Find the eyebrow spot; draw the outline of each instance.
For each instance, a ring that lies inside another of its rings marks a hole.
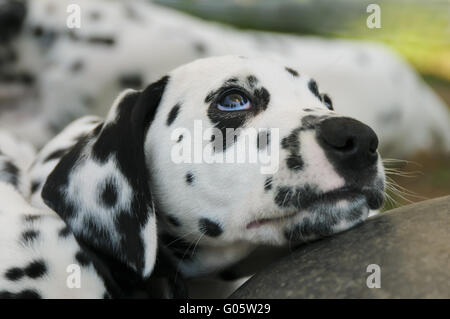
[[[289,67],[285,67],[285,70],[291,74],[292,76],[296,77],[300,76],[299,75],[298,71],[295,70]]]
[[[168,127],[169,126],[173,123],[177,116],[179,112],[180,106],[179,104],[176,104],[171,110],[168,115],[167,122],[166,122]]]

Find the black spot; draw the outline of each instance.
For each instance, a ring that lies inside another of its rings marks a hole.
[[[6,179],[5,181],[11,184],[16,187],[18,186],[18,178],[19,170],[16,165],[8,161],[5,161],[3,164],[2,174],[3,172],[5,177],[6,174]]]
[[[281,145],[283,149],[288,149],[295,153],[299,151],[300,144],[297,132],[297,130],[294,130],[291,134],[281,140]]]
[[[67,238],[71,233],[71,229],[70,231],[69,227],[66,226],[61,229],[60,229],[58,233],[59,237],[63,238]]]
[[[267,177],[265,181],[264,186],[265,191],[268,191],[272,189],[272,184],[273,178],[271,177]]]
[[[314,110],[309,108],[304,108],[303,111],[307,112],[311,112]]]
[[[177,116],[179,112],[180,106],[179,104],[176,104],[171,110],[168,115],[166,123],[168,127],[169,126],[173,123]]]
[[[299,170],[303,169],[304,163],[302,157],[299,155],[290,155],[286,160],[287,167],[290,169],[298,171]]]
[[[5,290],[1,291],[0,292],[0,299],[11,299],[15,298],[15,294],[11,292],[7,291],[3,291]]]
[[[279,187],[275,196],[274,202],[280,207],[288,207],[291,205],[291,201],[294,195],[294,191],[293,191],[292,187],[288,187],[284,186],[283,187]]]
[[[266,110],[270,100],[270,95],[268,91],[263,87],[259,88],[261,89],[256,89],[254,92],[254,103],[256,103],[262,111]]]
[[[41,184],[41,181],[32,181],[31,186],[31,193],[34,194],[39,188]]]
[[[23,270],[21,268],[17,267],[14,267],[9,269],[5,272],[5,276],[8,280],[15,281],[20,280],[25,274]]]
[[[267,148],[270,142],[270,131],[260,131],[257,136],[257,148],[261,150]]]
[[[86,40],[90,43],[108,46],[112,46],[115,45],[115,40],[114,38],[104,37],[91,37]]]
[[[47,267],[44,261],[45,260],[39,259],[41,260],[36,260],[30,263],[24,270],[25,275],[33,279],[36,279],[43,276],[47,273]]]
[[[40,233],[38,230],[27,230],[22,233],[22,242],[26,244],[30,244],[38,238]]]
[[[70,149],[60,149],[55,151],[54,151],[46,157],[43,161],[43,162],[47,162],[53,160],[59,159],[63,157],[69,150]]]
[[[101,201],[103,205],[109,208],[113,207],[116,205],[118,197],[118,193],[116,183],[111,179],[107,179],[106,182],[102,182],[102,185],[100,186],[101,192]]]
[[[187,173],[185,177],[186,181],[188,184],[192,184],[194,180],[194,176],[193,174],[189,172],[190,173]]]
[[[23,220],[27,223],[30,223],[31,224],[36,221],[40,219],[41,219],[42,215],[34,215],[28,214],[23,216]]]
[[[321,99],[318,89],[318,88],[317,84],[315,80],[311,79],[308,84],[308,86],[310,90],[317,98]]]
[[[318,190],[316,186],[307,184],[300,187],[292,187],[286,186],[278,187],[275,198],[275,202],[278,206],[283,207],[293,207],[299,209],[308,209],[312,204],[317,203],[323,203],[328,202],[333,203],[337,201],[336,200],[344,198],[342,192],[337,191],[335,192],[327,192],[325,196],[323,192]],[[355,195],[350,193],[346,195],[350,197]]]
[[[199,221],[199,226],[200,232],[201,232],[211,237],[217,237],[221,235],[223,231],[222,227],[217,223],[207,218],[201,218]]]
[[[309,237],[315,234],[318,229],[311,220],[310,218],[304,218],[301,223],[296,225],[293,229],[284,232],[284,235],[286,239],[292,242],[303,242]]]
[[[295,70],[289,67],[285,67],[285,70],[289,72],[292,76],[297,77],[299,76],[299,73]]]
[[[35,78],[32,74],[25,72],[21,72],[17,73],[0,73],[0,82],[5,83],[19,83],[24,85],[29,86],[33,84],[35,80]]]
[[[37,291],[30,289],[26,289],[28,290],[24,290],[16,294],[15,298],[22,299],[41,299],[41,297]]]
[[[322,94],[321,96],[322,100],[327,107],[328,109],[333,110],[333,104],[331,98],[326,94]]]
[[[69,37],[72,41],[79,41],[80,39],[79,35],[77,35],[75,31],[73,30],[75,29],[71,29],[67,31],[67,33]]]
[[[205,54],[207,50],[205,44],[201,42],[195,42],[194,44],[194,48],[197,53],[201,55]]]
[[[33,36],[37,37],[41,37],[44,33],[44,31],[42,27],[42,26],[35,26],[34,28],[33,26],[32,32]]]
[[[90,11],[89,18],[93,21],[98,21],[101,17],[101,16],[100,12],[96,11],[92,11],[91,13]]]
[[[178,138],[177,143],[181,142],[183,139],[183,135],[180,135]]]
[[[28,86],[32,85],[35,81],[35,78],[32,74],[24,72],[23,73],[19,73],[17,76],[17,82],[21,83]]]
[[[78,61],[73,62],[70,67],[70,70],[73,72],[78,72],[82,69],[84,65],[82,61],[80,60],[76,60]]]
[[[247,77],[247,80],[249,87],[253,89],[256,85],[257,85],[258,81],[256,77],[252,75],[251,75]]]
[[[90,263],[91,262],[87,255],[83,252],[82,251],[78,251],[75,256],[76,261],[82,266],[88,266]]]
[[[41,297],[37,291],[31,289],[27,289],[18,293],[14,293],[7,291],[0,291],[0,299],[40,299]]]
[[[143,82],[142,75],[138,74],[125,74],[127,75],[122,75],[119,79],[119,84],[121,88],[129,88],[138,89],[142,88],[143,84]]]
[[[28,215],[24,215],[24,221],[27,222],[33,222],[40,219],[42,216],[43,215],[38,215],[26,214]]]
[[[341,218],[340,214],[320,209],[320,205],[316,209],[315,216],[314,218],[310,217],[306,217],[298,224],[293,228],[284,232],[284,235],[286,239],[292,242],[303,242],[311,238],[307,238],[313,236],[315,237],[323,237],[331,235],[334,233],[333,227],[338,224]]]
[[[171,215],[167,215],[167,219],[169,223],[176,227],[179,227],[181,225],[179,220],[175,217]]]

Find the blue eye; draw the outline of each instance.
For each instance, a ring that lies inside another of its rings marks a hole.
[[[233,92],[229,92],[222,96],[217,104],[218,109],[222,111],[231,111],[246,110],[250,108],[251,108],[251,104],[249,99],[248,99],[246,95],[238,91],[231,91]]]

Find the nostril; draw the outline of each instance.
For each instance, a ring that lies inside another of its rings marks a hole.
[[[355,148],[356,143],[355,142],[354,138],[351,137],[346,139],[341,143],[339,145],[338,143],[330,144],[331,147],[336,150],[340,152],[347,153],[353,151]]]

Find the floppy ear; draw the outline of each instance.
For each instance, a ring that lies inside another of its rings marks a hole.
[[[42,196],[46,204],[58,213],[65,221],[80,243],[108,261],[119,262],[128,266],[140,276],[146,278],[151,274],[154,265],[157,245],[155,217],[149,185],[149,171],[145,164],[144,141],[169,78],[165,77],[141,91],[127,90],[116,99],[105,122],[94,129],[90,134],[80,141],[63,157],[47,179],[42,192]]]

